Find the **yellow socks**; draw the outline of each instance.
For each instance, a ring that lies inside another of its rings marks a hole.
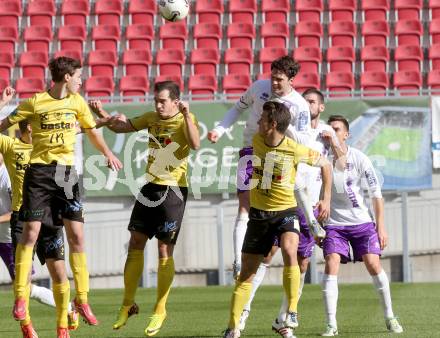
[[[237,282],[232,296],[230,312],[230,317],[228,327],[232,329],[238,328],[240,317],[244,307],[248,301],[250,297],[252,289],[252,283],[244,282]]]
[[[32,264],[33,248],[32,246],[25,246],[21,244],[18,244],[16,249],[15,260],[15,266],[16,274],[14,284],[14,288],[15,298],[25,298],[29,281],[29,276]]]
[[[283,270],[283,287],[287,298],[288,304],[288,312],[297,312],[297,306],[299,298],[298,296],[300,283],[300,270],[298,265],[294,266],[285,266]]]
[[[57,320],[57,327],[66,328],[68,327],[68,307],[70,296],[70,285],[68,280],[64,282],[59,284],[53,284],[53,293],[56,306]]]
[[[76,298],[79,303],[84,304],[88,302],[89,282],[89,275],[87,267],[87,260],[86,255],[83,251],[82,253],[70,253],[69,260],[74,280],[76,291]]]
[[[159,261],[158,268],[157,291],[157,299],[156,304],[154,309],[154,313],[158,314],[162,314],[166,312],[165,307],[166,303],[174,276],[175,271],[174,266],[174,261],[172,256],[167,258],[160,258]]]
[[[24,320],[20,321],[21,326],[28,325],[31,321],[29,307],[30,296],[31,290],[31,284],[29,283],[28,282],[25,293],[26,305],[26,317]]]
[[[143,269],[144,259],[144,250],[139,250],[129,249],[125,265],[124,272],[124,293],[123,306],[131,306],[134,302],[136,292]]]

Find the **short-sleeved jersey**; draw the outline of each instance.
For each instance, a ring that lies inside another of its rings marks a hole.
[[[33,150],[31,156],[30,163],[49,164],[57,163],[65,165],[74,165],[74,147],[76,140],[76,122],[78,121],[81,127],[87,129],[94,128],[96,125],[92,115],[86,102],[79,94],[70,94],[62,99],[58,99],[54,98],[47,92],[37,93],[32,97],[22,102],[12,114],[8,118],[10,123],[14,124],[22,120],[27,119],[30,123],[32,127],[32,136]]]
[[[22,189],[25,171],[29,164],[32,149],[32,145],[24,142],[17,138],[12,138],[4,135],[0,135],[0,153],[3,155],[5,164],[11,180],[12,192],[12,211],[19,211],[22,204]]]
[[[253,181],[257,180],[258,184],[250,192],[250,203],[251,207],[267,211],[280,211],[295,207],[297,204],[294,195],[294,187],[297,167],[299,163],[306,163],[310,165],[316,165],[320,157],[320,153],[297,143],[289,138],[285,137],[279,145],[275,147],[271,147],[266,145],[263,138],[260,134],[256,134],[253,139],[253,154],[255,157],[253,163],[253,173],[252,177]]]
[[[130,119],[130,122],[136,130],[148,129],[149,135],[149,140],[148,149],[149,151],[146,169],[147,175],[147,181],[155,184],[162,185],[188,187],[187,176],[187,162],[190,151],[190,147],[187,140],[187,131],[183,115],[179,113],[168,119],[160,119],[158,112],[148,112],[140,116]],[[191,112],[191,118],[198,128],[198,123],[194,115]]]
[[[331,200],[330,215],[327,225],[346,226],[351,226],[365,223],[372,222],[372,218],[369,211],[363,191],[367,189],[371,197],[378,198],[382,198],[380,183],[374,168],[368,157],[359,150],[348,146],[346,165],[343,172],[334,167],[333,174],[332,196]]]

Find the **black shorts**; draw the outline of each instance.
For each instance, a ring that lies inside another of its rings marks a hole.
[[[51,217],[46,214],[52,205],[56,204],[60,211],[62,218],[74,221],[84,222],[83,215],[83,209],[76,171],[73,166],[64,166],[53,164],[48,165],[38,164],[32,164],[26,170],[23,185],[23,203],[19,217],[21,221],[44,221]]]
[[[133,209],[128,227],[129,231],[136,231],[147,235],[150,239],[154,237],[168,244],[175,244],[180,230],[186,203],[188,191],[186,187],[169,186],[146,183],[142,188]],[[179,197],[174,190],[179,191]]]
[[[274,243],[275,238],[286,232],[293,232],[299,234],[300,231],[299,226],[298,217],[295,213],[295,208],[288,209],[281,211],[265,211],[253,208],[250,208],[249,219],[242,249],[243,254],[244,253],[268,255]]]

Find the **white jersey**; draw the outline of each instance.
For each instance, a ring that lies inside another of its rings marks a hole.
[[[224,132],[234,124],[242,113],[248,109],[250,110],[243,135],[244,147],[252,147],[252,137],[258,132],[258,122],[261,117],[264,103],[272,99],[277,99],[278,102],[282,102],[289,108],[292,117],[290,125],[286,135],[291,138],[291,130],[304,131],[310,129],[311,123],[309,106],[307,102],[297,91],[293,90],[287,95],[282,97],[278,97],[272,94],[271,89],[271,80],[258,80],[253,83],[243,95],[233,108],[228,111],[223,119],[218,126],[214,129],[221,138]]]
[[[373,220],[368,208],[364,194],[364,190],[368,190],[370,197],[377,198],[382,198],[380,183],[374,168],[369,158],[359,150],[348,146],[346,165],[343,172],[333,167],[333,179],[330,212],[330,216],[327,225],[346,226],[352,226],[365,223],[372,222]]]
[[[0,167],[0,216],[11,212],[11,201],[12,203],[11,194],[11,185],[5,164],[1,164]],[[10,228],[10,222],[4,222],[0,224],[0,243],[12,243]]]

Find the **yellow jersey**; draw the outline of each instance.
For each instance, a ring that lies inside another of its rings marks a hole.
[[[149,154],[146,168],[147,176],[147,181],[155,184],[162,185],[188,187],[187,176],[187,159],[189,155],[190,149],[187,139],[187,131],[183,115],[179,113],[168,119],[161,119],[157,112],[147,112],[147,113],[129,120],[135,130],[148,129],[149,135],[148,146]],[[191,118],[198,129],[198,122],[192,113],[190,113]]]
[[[19,211],[22,204],[23,183],[25,170],[29,165],[30,158],[32,150],[32,145],[24,142],[17,138],[13,138],[0,134],[0,152],[3,156],[6,167],[11,181],[12,191],[12,211]]]
[[[53,98],[47,91],[36,94],[32,97],[22,102],[12,114],[8,118],[10,123],[14,124],[27,118],[32,128],[32,136],[33,150],[31,154],[30,163],[47,164],[51,164],[58,163],[64,165],[74,165],[74,147],[76,140],[76,122],[78,121],[82,128],[88,129],[96,127],[95,122],[87,104],[80,94],[70,94],[62,99]]]
[[[311,165],[316,165],[320,157],[320,153],[297,143],[286,136],[278,146],[272,147],[266,145],[263,136],[256,134],[253,138],[253,153],[254,157],[250,196],[250,206],[254,208],[266,211],[280,211],[295,207],[297,204],[294,194],[294,189],[297,166],[300,163],[305,163]]]

